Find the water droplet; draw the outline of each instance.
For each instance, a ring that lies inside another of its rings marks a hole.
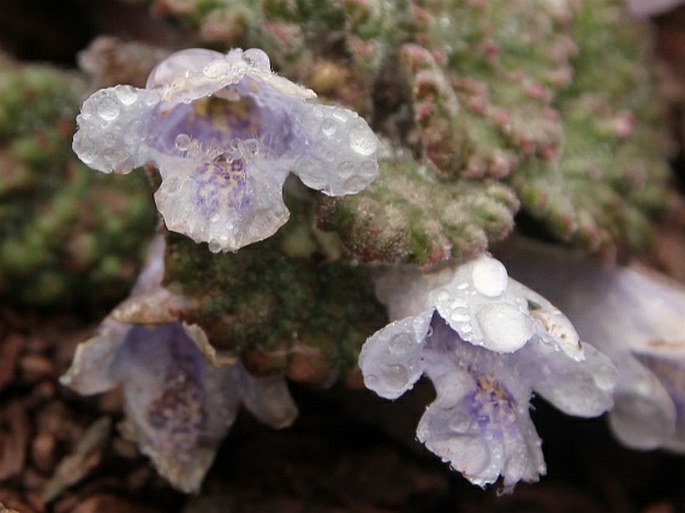
[[[378,144],[377,139],[369,127],[363,124],[351,129],[349,133],[349,142],[350,146],[353,150],[361,155],[368,156],[376,152]]]
[[[503,353],[508,353],[516,351],[525,345],[535,333],[535,326],[529,318],[513,305],[501,302],[484,305],[478,313],[477,317],[486,342],[485,346],[490,350]]]
[[[113,98],[109,96],[104,96],[100,101],[97,106],[97,111],[99,116],[103,119],[109,121],[113,120],[117,118],[120,112],[120,107],[118,102]]]
[[[116,151],[112,148],[107,148],[102,151],[101,155],[104,160],[109,164],[112,165],[113,163],[116,159]]]
[[[456,433],[461,434],[465,434],[470,432],[472,428],[472,419],[467,414],[460,412],[456,412],[450,419],[448,423],[449,428]]]
[[[210,240],[208,244],[208,248],[210,252],[214,253],[218,253],[222,250],[222,246],[221,245],[218,241],[214,240]]]
[[[448,291],[443,289],[437,293],[436,297],[436,301],[441,303],[446,302],[450,299],[450,295]]]
[[[137,101],[137,95],[136,91],[133,87],[126,85],[122,85],[115,88],[115,91],[118,98],[124,105],[131,105]]]
[[[450,318],[453,322],[458,323],[465,323],[470,321],[470,317],[468,313],[464,310],[459,309],[454,311],[450,314]]]
[[[333,136],[337,130],[337,124],[333,119],[329,118],[325,118],[322,123],[321,129],[324,134],[329,137]]]
[[[187,151],[191,143],[191,139],[190,136],[184,133],[181,133],[176,136],[174,144],[177,150],[182,151]]]
[[[92,163],[97,156],[97,147],[90,139],[82,136],[78,131],[74,137],[74,147],[77,154],[81,161],[88,165]]]
[[[384,382],[388,387],[394,390],[398,390],[403,388],[407,385],[409,377],[408,369],[404,365],[398,364],[387,364],[382,366]]]
[[[508,282],[508,277],[506,269],[502,263],[495,259],[483,256],[477,261],[472,270],[472,279],[475,287],[480,293],[489,297],[496,297],[501,295],[506,290]]]
[[[456,298],[450,303],[450,307],[453,309],[463,309],[467,307],[468,305],[467,301],[462,298]]]
[[[339,164],[338,168],[339,174],[342,178],[346,178],[350,177],[353,173],[355,168],[351,161],[344,161]]]
[[[377,176],[379,172],[378,162],[374,159],[371,160],[365,160],[361,165],[361,175],[367,178],[373,178]]]
[[[345,181],[343,185],[344,189],[345,189],[345,193],[350,194],[354,194],[362,190],[368,185],[368,181],[358,176],[353,176]]]
[[[242,55],[243,60],[244,60],[253,66],[265,70],[270,70],[270,60],[267,54],[263,50],[256,48],[251,48],[244,51]]]
[[[364,379],[365,383],[368,388],[372,388],[376,385],[377,385],[379,381],[378,377],[374,374],[367,374],[369,375],[365,375]]]
[[[155,95],[151,94],[147,94],[149,95],[144,96],[144,101],[146,105],[151,106],[155,105],[156,104],[160,102],[159,98]]]
[[[401,333],[396,335],[389,341],[388,346],[391,353],[398,354],[404,354],[410,351],[415,345],[414,341],[410,335],[406,333]]]

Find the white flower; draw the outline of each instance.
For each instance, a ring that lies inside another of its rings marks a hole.
[[[344,108],[313,103],[315,93],[273,73],[267,55],[259,49],[233,50],[226,54],[202,49],[190,49],[173,54],[152,71],[145,90],[122,85],[97,91],[83,105],[73,143],[74,150],[84,163],[103,172],[127,173],[140,165],[153,164],[159,169],[163,181],[155,196],[157,206],[168,228],[187,235],[197,242],[208,242],[212,251],[231,251],[268,237],[287,221],[289,214],[282,198],[282,187],[289,172],[296,173],[305,185],[335,196],[358,193],[378,176],[377,150],[378,140],[365,121],[355,113]]]
[[[236,359],[215,354],[202,328],[178,321],[178,314],[185,306],[183,300],[161,287],[164,245],[160,238],[156,243],[151,259],[132,296],[113,311],[101,325],[96,335],[78,346],[71,368],[60,380],[63,384],[84,395],[100,393],[119,386],[123,387],[126,418],[123,434],[137,442],[142,452],[150,457],[159,472],[177,488],[185,492],[197,492],[218,448],[234,421],[241,403],[262,422],[277,428],[288,426],[298,414],[284,379],[281,375],[253,378]]]
[[[504,248],[501,255],[514,275],[542,292],[564,310],[582,335],[610,357],[619,370],[619,380],[615,392],[615,406],[609,415],[610,426],[621,442],[630,447],[640,449],[667,448],[685,453],[685,289],[667,278],[641,268],[603,267],[570,250],[522,239],[512,241]]]
[[[416,435],[426,446],[475,484],[482,486],[495,482],[501,474],[506,490],[521,480],[536,481],[545,471],[541,442],[529,417],[529,401],[534,390],[567,414],[596,417],[612,405],[611,395],[617,371],[605,356],[580,341],[570,322],[544,298],[508,277],[504,265],[485,254],[470,263],[429,274],[408,270],[392,270],[377,281],[378,296],[387,304],[390,316],[396,320],[369,338],[363,347],[359,360],[366,386],[383,397],[395,399],[409,389],[424,374],[433,382],[438,396],[422,417]]]

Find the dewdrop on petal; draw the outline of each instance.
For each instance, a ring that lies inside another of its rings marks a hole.
[[[287,221],[289,213],[282,199],[282,188],[288,173],[293,172],[308,186],[333,196],[358,193],[378,176],[377,148],[378,140],[364,119],[348,109],[314,103],[315,93],[273,73],[267,55],[260,49],[232,50],[226,54],[204,49],[189,49],[175,53],[157,65],[150,75],[145,90],[121,85],[97,91],[83,103],[73,144],[74,151],[84,163],[102,172],[128,173],[135,167],[150,163],[159,169],[162,182],[155,194],[156,204],[168,228],[188,236],[197,242],[207,242],[212,251],[231,251],[268,237]]]
[[[417,428],[417,437],[429,449],[475,484],[481,486],[493,483],[501,476],[505,490],[510,490],[519,481],[537,481],[546,471],[540,439],[529,416],[529,402],[534,391],[566,413],[585,417],[598,416],[611,407],[617,371],[607,357],[581,341],[568,319],[544,298],[509,277],[503,265],[489,256],[483,255],[463,265],[447,267],[438,272],[423,274],[414,269],[392,269],[377,278],[377,295],[387,305],[390,318],[396,320],[370,337],[363,346],[359,359],[366,386],[382,397],[395,399],[410,389],[423,374],[433,382],[437,396],[422,417]]]

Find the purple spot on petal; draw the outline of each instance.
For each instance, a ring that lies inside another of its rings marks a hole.
[[[494,375],[488,374],[477,374],[473,376],[477,387],[466,399],[472,418],[476,419],[483,430],[493,430],[497,431],[515,426],[516,420],[516,402],[510,393]]]
[[[205,392],[202,382],[202,376],[205,364],[201,353],[179,324],[173,323],[151,328],[144,326],[135,326],[131,328],[119,358],[121,365],[134,361],[139,364],[143,362],[163,362],[164,374],[160,378],[158,395],[153,396],[146,409],[145,420],[154,431],[148,435],[148,442],[160,452],[174,455],[183,461],[191,459],[207,420],[207,413],[204,408]],[[124,383],[130,379],[136,379],[136,376],[124,376]]]
[[[248,171],[245,160],[237,156],[223,155],[212,162],[202,164],[194,171],[193,180],[196,184],[195,195],[196,205],[203,216],[209,218],[223,207],[232,210],[242,209],[249,204],[248,184],[249,180]]]

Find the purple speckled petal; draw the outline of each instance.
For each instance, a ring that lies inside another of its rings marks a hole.
[[[233,378],[231,369],[217,369],[209,366],[180,323],[172,323],[151,327],[139,325],[131,327],[113,364],[112,372],[123,386],[128,435],[138,443],[142,452],[150,456],[158,470],[180,489],[186,491],[196,490],[214,458],[214,454],[235,418],[240,400],[239,396],[224,391],[231,390]]]
[[[162,185],[155,195],[157,205],[169,229],[188,235],[198,242],[208,242],[213,251],[232,251],[272,235],[289,217],[282,199],[282,187],[288,172],[297,173],[306,185],[335,196],[357,193],[378,177],[377,151],[378,140],[364,120],[348,109],[311,103],[315,93],[272,73],[267,55],[259,49],[235,49],[224,55],[210,50],[190,49],[173,54],[154,69],[144,90],[122,85],[97,91],[83,105],[73,143],[74,152],[88,165],[103,172],[126,173],[143,164],[155,164],[162,177]],[[225,172],[238,160],[244,161],[244,175],[235,180],[235,174]]]
[[[395,399],[411,388],[423,373],[433,382],[438,397],[427,409],[417,428],[417,437],[432,451],[475,484],[482,486],[493,483],[501,476],[506,490],[510,490],[519,481],[537,481],[546,471],[539,438],[529,415],[529,400],[535,391],[567,413],[583,416],[596,416],[610,408],[618,373],[610,360],[591,346],[579,342],[577,333],[567,318],[544,298],[509,277],[503,265],[486,254],[466,263],[443,268],[434,273],[422,273],[415,269],[395,268],[376,276],[377,294],[387,305],[391,317],[399,318],[370,337],[363,346],[359,360],[366,386],[384,398]]]
[[[427,376],[433,381],[438,397],[428,408],[417,427],[417,437],[430,449],[475,484],[482,486],[495,482],[502,475],[505,488],[510,488],[519,481],[535,481],[546,472],[540,441],[528,413],[531,387],[526,377],[518,374],[513,356],[500,356],[495,353],[463,341],[440,316],[435,315],[431,334],[427,339],[424,355]]]
[[[101,393],[119,386],[123,387],[126,418],[122,426],[122,434],[137,442],[141,451],[150,457],[161,475],[165,477],[179,490],[193,492],[198,490],[220,444],[233,422],[242,403],[261,421],[275,428],[286,427],[298,414],[282,375],[253,378],[235,358],[220,357],[210,349],[206,333],[198,326],[184,324],[177,319],[187,307],[186,300],[161,286],[164,270],[164,239],[160,237],[153,242],[146,265],[132,296],[117,307],[105,320],[94,337],[78,346],[71,368],[59,381],[82,394]]]

